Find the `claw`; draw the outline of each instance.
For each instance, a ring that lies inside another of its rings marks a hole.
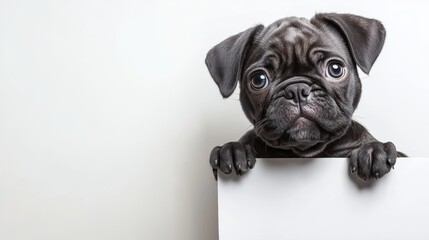
[[[251,161],[249,159],[247,162],[248,167],[250,168],[251,166]]]
[[[356,167],[354,167],[351,169],[352,173],[356,172]]]
[[[213,169],[213,174],[216,181],[218,180],[217,169]]]
[[[238,163],[237,166],[237,171],[236,169],[237,174],[241,176],[242,175],[241,168],[241,163]]]
[[[379,177],[379,172],[376,172],[375,174],[375,178],[378,179]]]
[[[231,173],[232,169],[232,165],[230,163],[228,166],[228,169]]]
[[[217,157],[214,161],[214,165],[218,166],[218,160]]]

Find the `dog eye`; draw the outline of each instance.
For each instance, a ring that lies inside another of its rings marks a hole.
[[[342,78],[345,74],[346,73],[346,69],[344,66],[344,64],[339,61],[335,60],[328,62],[326,70],[326,73],[327,77],[333,78],[336,79]]]
[[[269,80],[266,74],[262,72],[258,72],[252,76],[251,83],[252,87],[257,90],[262,89],[268,86]]]

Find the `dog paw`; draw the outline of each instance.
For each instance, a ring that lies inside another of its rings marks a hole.
[[[215,179],[217,180],[217,174],[218,170],[220,170],[227,175],[232,173],[233,169],[234,169],[237,175],[241,175],[245,173],[249,170],[253,168],[256,162],[254,154],[249,145],[244,145],[238,142],[229,142],[222,146],[218,146],[213,149],[210,155],[210,159],[209,161],[212,168]]]
[[[352,173],[357,172],[357,174],[361,179],[365,180],[373,178],[377,179],[383,176],[389,172],[392,167],[393,169],[396,162],[397,157],[397,153],[396,148],[394,144],[390,142],[385,143],[379,142],[372,142],[362,145],[360,148],[353,151],[350,158],[350,169]]]

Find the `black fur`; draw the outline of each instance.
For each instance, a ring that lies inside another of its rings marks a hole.
[[[211,75],[218,86],[223,97],[229,97],[240,82],[240,101],[245,114],[255,127],[248,132],[237,142],[232,142],[214,148],[210,156],[210,164],[216,177],[218,169],[229,175],[234,170],[239,176],[255,166],[255,157],[350,157],[350,170],[357,173],[361,179],[379,178],[388,173],[395,163],[397,156],[406,156],[396,151],[395,147],[391,142],[383,143],[378,141],[361,125],[351,118],[358,104],[361,94],[361,84],[357,70],[358,65],[367,75],[381,51],[385,40],[385,29],[379,21],[349,14],[324,13],[315,15],[311,20],[293,17],[281,19],[266,27],[259,25],[226,39],[211,49],[207,54],[206,63]],[[252,79],[256,73],[264,73],[270,81],[265,88],[259,89],[252,87]],[[334,62],[344,67],[345,74],[340,78],[332,78],[327,72],[327,67]]]

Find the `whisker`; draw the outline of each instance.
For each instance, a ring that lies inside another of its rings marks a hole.
[[[270,120],[266,118],[263,119],[259,121],[255,124],[255,129],[258,128],[259,128],[271,122],[273,120]]]

